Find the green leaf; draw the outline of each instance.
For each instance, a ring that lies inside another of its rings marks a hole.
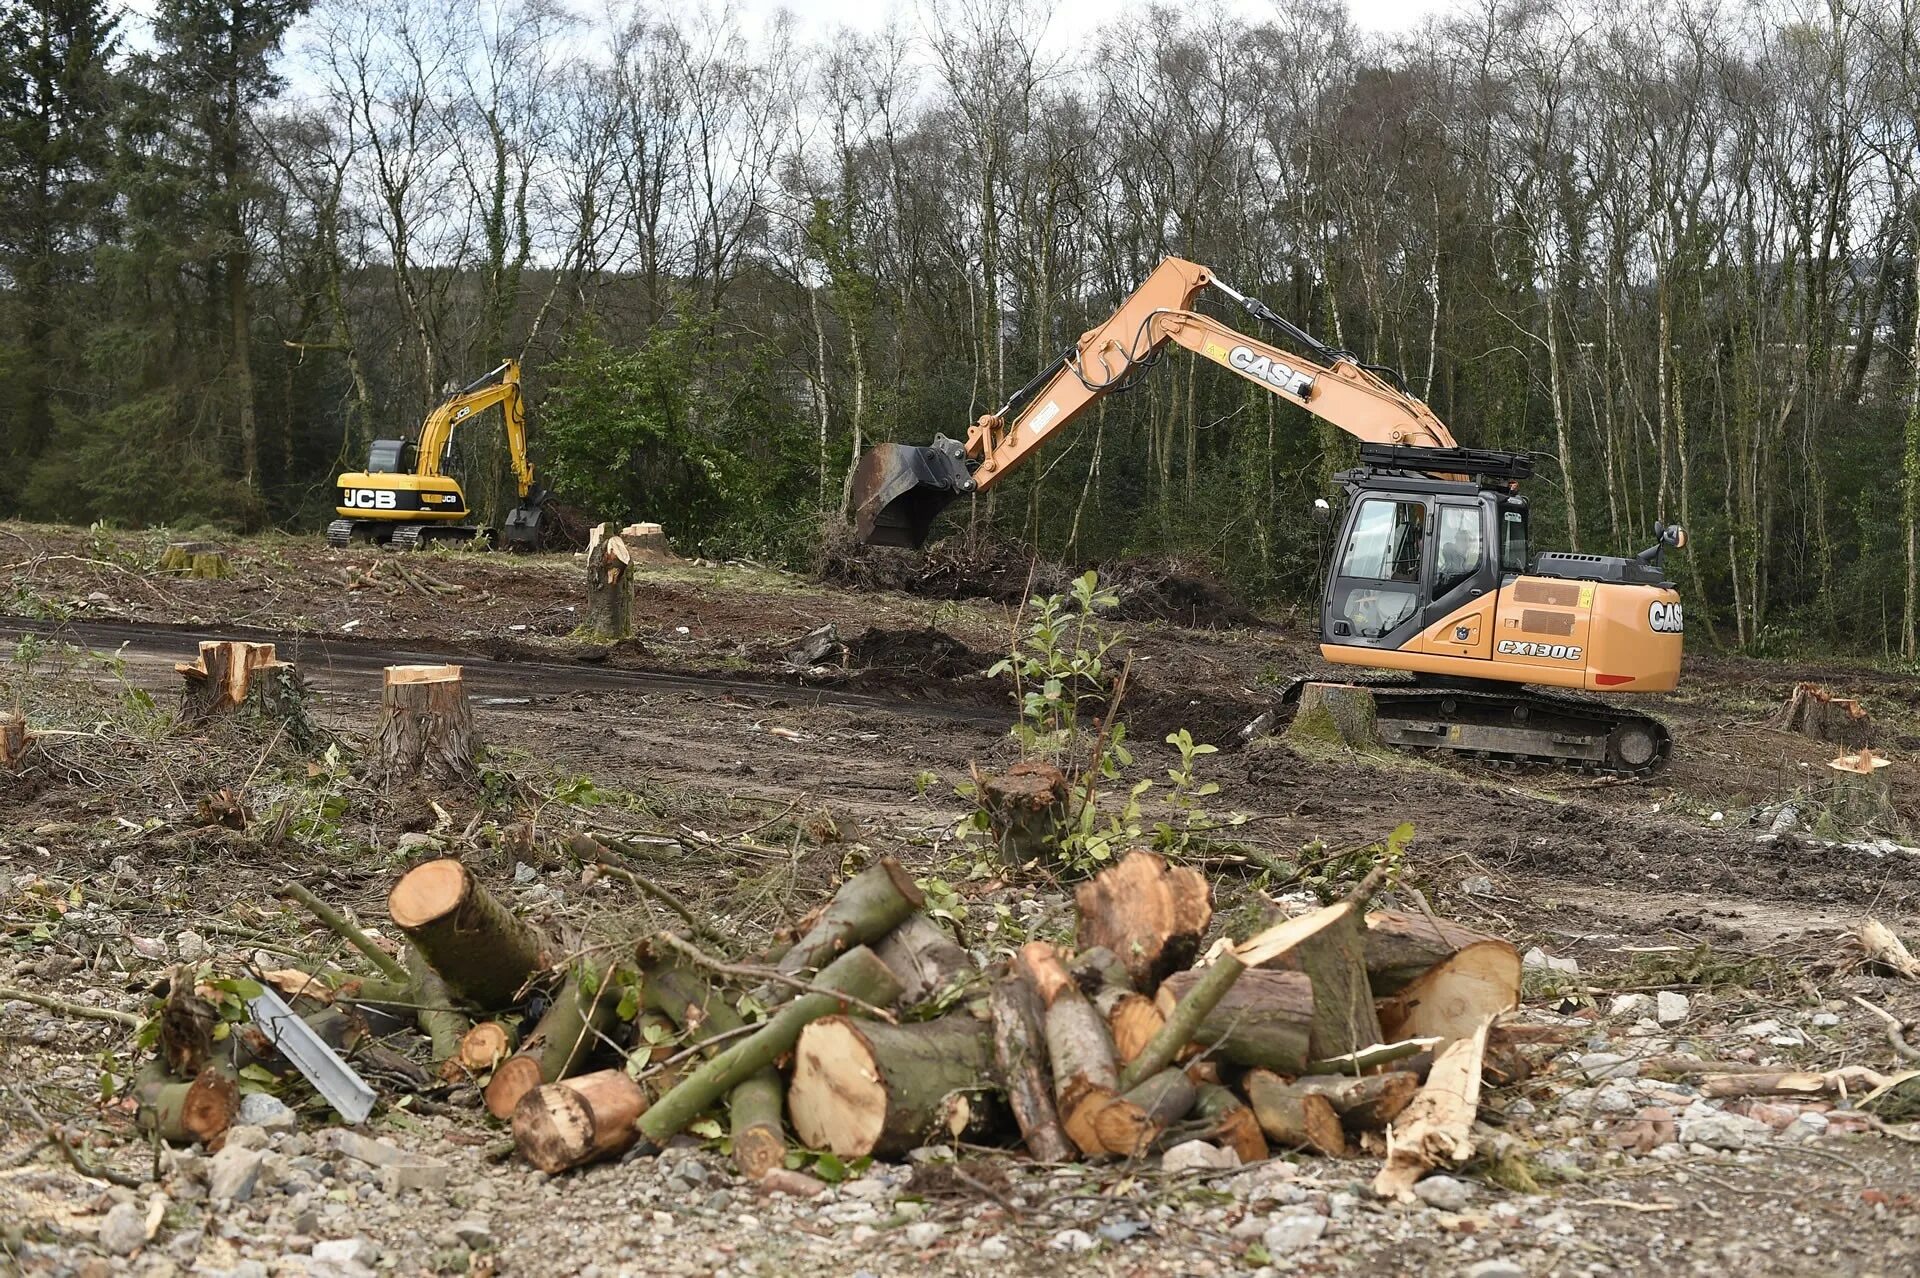
[[[241,1079],[268,1085],[276,1085],[279,1081],[278,1077],[271,1071],[259,1064],[255,1063],[243,1067],[238,1071],[238,1075]]]
[[[687,1130],[705,1139],[719,1139],[724,1132],[717,1120],[710,1118],[704,1118],[689,1124]]]
[[[829,1184],[835,1184],[845,1180],[848,1174],[848,1167],[838,1156],[830,1152],[826,1152],[819,1155],[812,1169],[815,1175]]]

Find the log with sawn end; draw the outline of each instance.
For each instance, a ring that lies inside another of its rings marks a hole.
[[[985,1134],[992,1116],[988,1065],[992,1055],[991,1027],[964,1012],[929,1021],[892,1026],[831,1015],[804,1027],[796,1046],[787,1104],[796,1135],[809,1148],[828,1148],[841,1157],[891,1157],[929,1143]]]
[[[498,1009],[511,1004],[531,976],[543,966],[542,938],[504,905],[456,858],[439,858],[411,868],[392,888],[388,902],[389,916],[454,992],[483,1009]]]
[[[1164,977],[1191,964],[1212,919],[1211,888],[1203,874],[1193,868],[1172,865],[1154,852],[1132,851],[1076,889],[1077,943],[1083,949],[1101,947],[1113,953],[1125,965],[1135,989],[1150,993]]]

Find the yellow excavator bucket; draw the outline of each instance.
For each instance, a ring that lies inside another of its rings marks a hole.
[[[955,498],[972,492],[975,486],[961,444],[938,435],[931,447],[886,443],[875,445],[863,454],[854,474],[851,491],[857,539],[863,544],[917,548],[924,544],[933,521]]]

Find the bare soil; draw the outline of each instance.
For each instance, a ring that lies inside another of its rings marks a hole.
[[[378,926],[387,885],[412,857],[454,846],[505,884],[524,860],[516,903],[578,932],[648,926],[642,901],[564,861],[549,837],[577,823],[674,839],[644,871],[742,938],[763,933],[813,906],[847,868],[884,851],[953,886],[970,944],[991,948],[1057,930],[1070,918],[1062,891],[981,874],[963,836],[968,776],[1013,761],[1008,688],[983,673],[1007,648],[1029,572],[1000,564],[994,590],[923,593],[844,588],[745,564],[650,567],[636,585],[636,638],[611,647],[574,640],[585,573],[578,558],[433,552],[406,559],[285,536],[232,543],[232,579],[186,582],[155,572],[162,537],[0,524],[0,700],[46,730],[50,763],[0,792],[0,983],[135,1012],[191,931],[218,955],[318,957],[332,942],[273,895],[290,876]],[[1674,730],[1673,765],[1635,783],[1432,757],[1362,756],[1238,740],[1290,677],[1322,669],[1308,636],[1240,614],[1231,598],[1171,590],[1139,614],[1202,621],[1129,620],[1127,718],[1143,778],[1175,760],[1160,738],[1182,726],[1222,749],[1201,764],[1251,854],[1309,872],[1412,821],[1407,880],[1435,910],[1580,962],[1580,975],[1539,980],[1536,1010],[1582,1016],[1604,1042],[1608,997],[1619,989],[1678,989],[1693,996],[1695,1020],[1669,1036],[1708,1055],[1892,1067],[1880,1025],[1849,996],[1920,1017],[1920,991],[1856,964],[1844,931],[1870,913],[1911,937],[1920,929],[1915,853],[1898,838],[1817,838],[1830,748],[1764,726],[1796,681],[1815,679],[1866,702],[1890,754],[1899,837],[1920,823],[1916,681],[1837,660],[1813,670],[1721,656],[1691,657],[1682,692],[1646,701]],[[1207,1183],[1117,1172],[1007,1170],[1007,1190],[927,1196],[881,1168],[883,1213],[858,1221],[851,1187],[805,1205],[756,1197],[709,1151],[688,1149],[553,1180],[482,1156],[499,1133],[454,1097],[382,1121],[382,1133],[455,1164],[452,1191],[388,1200],[347,1174],[317,1196],[323,1237],[371,1237],[397,1273],[447,1270],[457,1259],[441,1233],[465,1211],[489,1213],[497,1243],[458,1262],[511,1272],[758,1273],[1152,1273],[1456,1271],[1496,1255],[1536,1273],[1898,1273],[1920,1269],[1920,1155],[1893,1137],[1859,1134],[1657,1161],[1614,1158],[1593,1115],[1551,1132],[1552,1073],[1498,1100],[1536,1099],[1540,1116],[1512,1124],[1542,1151],[1574,1141],[1588,1165],[1524,1194],[1483,1181],[1469,1213],[1376,1205],[1364,1191],[1375,1164],[1307,1160]],[[48,1152],[36,1113],[97,1141],[89,1157],[139,1180],[152,1168],[122,1103],[100,1103],[100,1077],[132,1059],[125,1030],[0,1001],[0,1253],[33,1272],[87,1272],[104,1189]],[[491,772],[474,793],[377,793],[354,779],[351,759],[374,719],[382,665],[424,659],[464,664]],[[312,683],[318,719],[339,739],[330,759],[297,758],[272,737],[172,726],[177,662],[213,638],[272,638]],[[271,1201],[223,1212],[179,1201],[139,1264],[211,1271],[248,1261],[301,1273],[299,1214]],[[1333,1221],[1323,1241],[1293,1257],[1262,1257],[1238,1222],[1276,1206],[1275,1176]],[[1256,923],[1291,885],[1223,846],[1201,853],[1218,883],[1221,927]],[[254,818],[245,832],[199,825],[197,800],[231,787]],[[1822,1011],[1839,1019],[1785,1050],[1737,1032],[1765,1016],[1799,1028]],[[789,659],[800,639],[828,625],[838,645],[817,664]],[[908,1247],[905,1223],[943,1223],[938,1239]],[[711,1170],[698,1187],[674,1175],[686,1158]],[[1088,1251],[1058,1241],[1071,1228],[1095,1237]],[[1801,819],[1772,834],[1783,803]]]

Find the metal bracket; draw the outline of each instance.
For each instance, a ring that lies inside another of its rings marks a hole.
[[[247,1002],[256,1025],[279,1051],[288,1058],[349,1125],[359,1125],[371,1112],[377,1098],[373,1090],[335,1051],[270,988],[263,986],[260,994]]]

